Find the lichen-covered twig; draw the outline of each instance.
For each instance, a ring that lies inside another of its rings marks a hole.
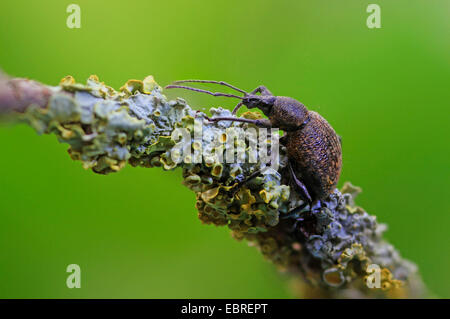
[[[284,148],[280,148],[280,165],[278,171],[267,167],[263,174],[242,185],[237,182],[239,178],[246,177],[265,166],[262,162],[249,163],[250,154],[249,139],[238,141],[245,150],[243,159],[237,163],[225,163],[219,159],[225,150],[224,144],[235,130],[251,127],[250,123],[232,122],[209,122],[203,113],[192,110],[182,98],[169,102],[151,76],[142,81],[130,80],[118,92],[100,82],[96,76],[91,76],[85,85],[77,83],[69,75],[56,87],[48,87],[39,83],[22,79],[10,79],[3,76],[0,80],[0,111],[15,111],[39,133],[54,133],[60,141],[69,144],[69,153],[72,159],[81,161],[84,168],[103,174],[117,172],[129,162],[132,166],[161,167],[166,170],[182,168],[183,184],[196,193],[199,219],[206,224],[225,225],[231,229],[234,238],[247,241],[258,248],[266,258],[298,279],[297,287],[301,296],[338,298],[351,297],[365,298],[418,297],[424,296],[425,290],[415,265],[400,257],[399,253],[381,237],[386,227],[354,203],[355,197],[361,190],[347,182],[341,191],[337,190],[325,201],[325,205],[310,223],[311,235],[300,231],[296,219],[287,213],[302,203],[296,192],[291,190],[284,174],[287,159]],[[187,143],[174,134],[178,128],[186,129],[192,139]],[[215,116],[231,116],[230,111],[220,108],[213,108],[209,111]],[[180,161],[174,161],[186,147],[190,152]],[[246,112],[242,115],[247,118],[259,118],[259,113]],[[197,139],[194,133],[196,129],[202,131],[202,139]],[[265,142],[270,145],[276,136],[269,136]]]

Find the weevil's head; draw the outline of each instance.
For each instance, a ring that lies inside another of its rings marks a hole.
[[[250,109],[253,108],[257,108],[261,110],[266,116],[269,116],[272,110],[272,108],[276,100],[275,96],[262,95],[258,95],[246,94],[242,100],[242,104],[246,106],[246,107]]]

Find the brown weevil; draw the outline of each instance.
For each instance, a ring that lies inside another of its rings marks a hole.
[[[289,160],[287,169],[292,181],[298,190],[300,196],[305,203],[288,214],[294,216],[308,206],[310,213],[321,207],[321,201],[329,196],[334,190],[339,179],[342,163],[342,151],[340,138],[328,122],[320,115],[314,111],[310,111],[301,103],[293,98],[281,96],[275,96],[264,86],[259,86],[251,92],[247,92],[225,82],[221,81],[199,80],[181,80],[165,88],[181,88],[209,94],[215,96],[223,96],[241,99],[232,112],[233,116],[243,104],[248,108],[258,108],[269,118],[253,120],[235,117],[223,117],[207,118],[211,121],[237,121],[251,123],[260,127],[274,127],[284,131],[285,135],[280,139],[280,143],[285,146]],[[210,91],[179,85],[188,82],[220,84],[244,94],[243,98],[236,95]],[[299,221],[304,221],[308,216],[298,218]]]

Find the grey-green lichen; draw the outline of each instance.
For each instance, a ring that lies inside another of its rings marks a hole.
[[[69,144],[69,153],[72,159],[81,161],[84,167],[97,173],[106,174],[119,171],[128,161],[132,166],[161,167],[166,170],[182,168],[183,184],[196,193],[199,219],[206,224],[227,225],[236,239],[245,239],[258,248],[264,256],[282,268],[303,277],[310,285],[302,293],[318,290],[321,296],[339,297],[346,296],[362,296],[366,297],[419,296],[421,288],[416,266],[401,258],[396,250],[381,238],[386,227],[355,204],[354,199],[359,190],[347,183],[341,191],[336,190],[327,200],[323,209],[315,215],[314,234],[307,237],[297,229],[294,217],[289,217],[288,212],[302,203],[295,191],[291,191],[283,172],[287,160],[284,148],[280,148],[280,166],[278,171],[266,167],[264,173],[238,188],[237,183],[238,177],[246,177],[265,166],[261,162],[249,163],[251,155],[250,140],[238,141],[245,150],[242,163],[225,163],[217,156],[224,152],[224,142],[229,138],[223,130],[228,128],[228,132],[242,128],[248,128],[251,124],[235,122],[210,122],[204,118],[205,114],[191,109],[182,98],[170,101],[162,94],[162,89],[150,76],[142,81],[130,80],[118,92],[91,75],[86,84],[76,83],[69,75],[55,89],[46,108],[30,106],[22,117],[40,133],[54,133],[61,142]],[[382,284],[381,288],[367,288],[367,267],[372,264],[380,266]],[[192,151],[180,161],[173,161],[187,144],[174,134],[177,128],[185,128],[192,139],[186,146]],[[231,116],[230,111],[220,108],[213,108],[209,111],[215,116]],[[250,118],[260,117],[258,113],[247,112],[242,116]],[[206,150],[208,155],[198,161],[194,157]],[[197,139],[194,132],[201,128],[203,138]],[[270,135],[266,142],[269,146],[272,141]]]
[[[77,84],[72,77],[67,77],[62,80],[59,91],[52,95],[47,108],[30,107],[24,117],[39,133],[55,133],[60,141],[70,144],[69,153],[72,159],[82,161],[83,167],[90,168],[97,173],[106,174],[120,170],[128,161],[132,166],[156,167],[160,166],[167,170],[182,167],[185,185],[196,192],[199,217],[203,222],[228,226],[239,233],[257,233],[277,224],[279,216],[279,206],[287,206],[286,201],[289,196],[289,187],[280,183],[281,175],[273,170],[255,179],[249,184],[252,188],[246,186],[241,188],[234,194],[237,175],[247,176],[259,168],[258,164],[224,164],[216,158],[217,152],[224,151],[224,146],[211,148],[214,137],[226,138],[222,132],[225,127],[231,130],[247,125],[240,123],[210,123],[199,113],[191,109],[183,99],[168,101],[152,77],[148,77],[142,81],[130,80],[118,92],[98,81],[97,76],[91,76],[85,85]],[[192,133],[192,155],[200,149],[208,152],[201,163],[195,163],[191,158],[176,164],[173,160],[173,153],[178,151],[178,141],[173,135],[175,128],[184,128]],[[194,140],[194,126],[200,124],[203,131],[203,139]],[[210,110],[215,115],[230,115],[230,111],[219,108]]]

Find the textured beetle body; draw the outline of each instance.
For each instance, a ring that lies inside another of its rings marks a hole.
[[[292,98],[288,97],[280,96],[276,97],[272,107],[266,114],[270,120],[273,127],[277,127],[287,132],[291,131],[295,131],[300,129],[304,126],[305,122],[308,118],[308,111],[304,105],[298,101]]]
[[[288,97],[276,96],[271,109],[264,110],[270,121],[273,127],[278,127],[286,132],[283,142],[287,150],[288,156],[296,176],[306,187],[313,201],[324,199],[332,193],[338,182],[341,170],[342,162],[342,153],[340,140],[331,125],[319,114],[312,111],[308,111],[304,105],[295,99]]]
[[[314,111],[308,111],[309,120],[300,129],[286,132],[286,139],[285,143],[288,155],[296,175],[305,185],[309,192],[313,201],[324,199],[333,192],[339,179],[342,165],[342,154],[340,141],[334,130],[324,118]]]

